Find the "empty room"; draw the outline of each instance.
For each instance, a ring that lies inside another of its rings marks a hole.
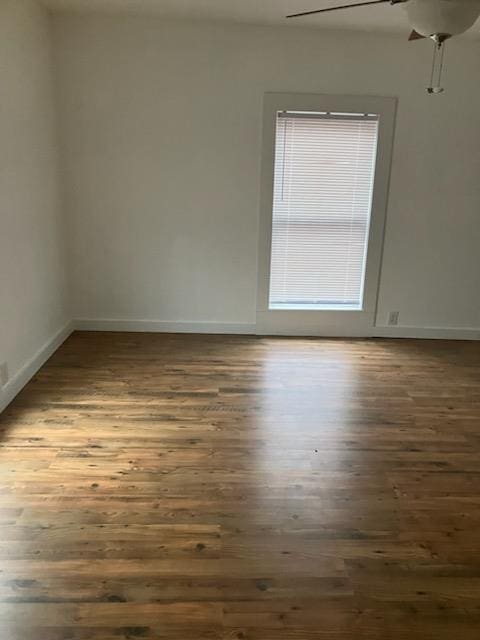
[[[0,0],[0,640],[479,640],[480,623],[480,0]]]

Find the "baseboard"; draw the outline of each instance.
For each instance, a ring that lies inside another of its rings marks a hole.
[[[215,334],[238,334],[242,335],[251,334],[255,334],[255,324],[241,323],[197,322],[170,322],[143,320],[97,319],[99,320],[87,319],[78,319],[74,321],[75,330],[92,331],[149,332],[172,333],[192,333]]]
[[[480,328],[451,328],[433,327],[429,328],[409,326],[378,326],[373,328],[372,337],[387,338],[433,339],[454,340],[480,340]]]
[[[64,327],[41,347],[35,354],[17,373],[0,392],[0,413],[5,409],[41,367],[61,345],[67,339],[74,329],[73,323],[69,322]]]
[[[73,322],[74,329],[86,331],[131,332],[188,333],[219,334],[232,334],[249,335],[258,333],[257,326],[253,323],[184,322],[169,322],[145,320],[97,319],[78,319]],[[302,336],[358,338],[400,338],[423,339],[472,340],[480,340],[480,329],[470,328],[445,328],[437,327],[429,328],[409,326],[377,326],[366,332],[362,331],[346,333],[340,330],[318,333],[306,330],[300,330],[288,333],[280,332],[276,335],[293,335]]]

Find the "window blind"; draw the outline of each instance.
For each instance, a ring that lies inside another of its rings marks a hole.
[[[269,308],[274,309],[305,307],[322,307],[361,308],[377,145],[378,117],[374,115],[289,112],[279,112],[277,116]]]

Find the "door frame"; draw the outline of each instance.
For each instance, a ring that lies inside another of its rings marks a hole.
[[[263,135],[258,258],[257,308],[256,331],[259,335],[277,334],[284,335],[354,336],[365,337],[372,335],[375,321],[382,256],[392,156],[397,99],[392,97],[359,96],[316,94],[268,93],[264,96],[263,119]],[[378,140],[366,263],[363,306],[362,310],[269,310],[269,296],[275,152],[276,121],[278,111],[304,111],[358,113],[376,113],[379,117]]]

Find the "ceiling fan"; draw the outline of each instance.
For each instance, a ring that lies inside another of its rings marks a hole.
[[[349,9],[353,7],[361,7],[388,3],[393,6],[398,4],[403,6],[412,29],[409,39],[410,41],[428,38],[434,41],[434,52],[430,84],[427,91],[435,94],[443,92],[441,85],[441,77],[443,66],[444,44],[447,39],[465,32],[475,23],[480,14],[480,0],[366,0],[366,1],[291,14],[286,18],[298,18],[328,12]]]

